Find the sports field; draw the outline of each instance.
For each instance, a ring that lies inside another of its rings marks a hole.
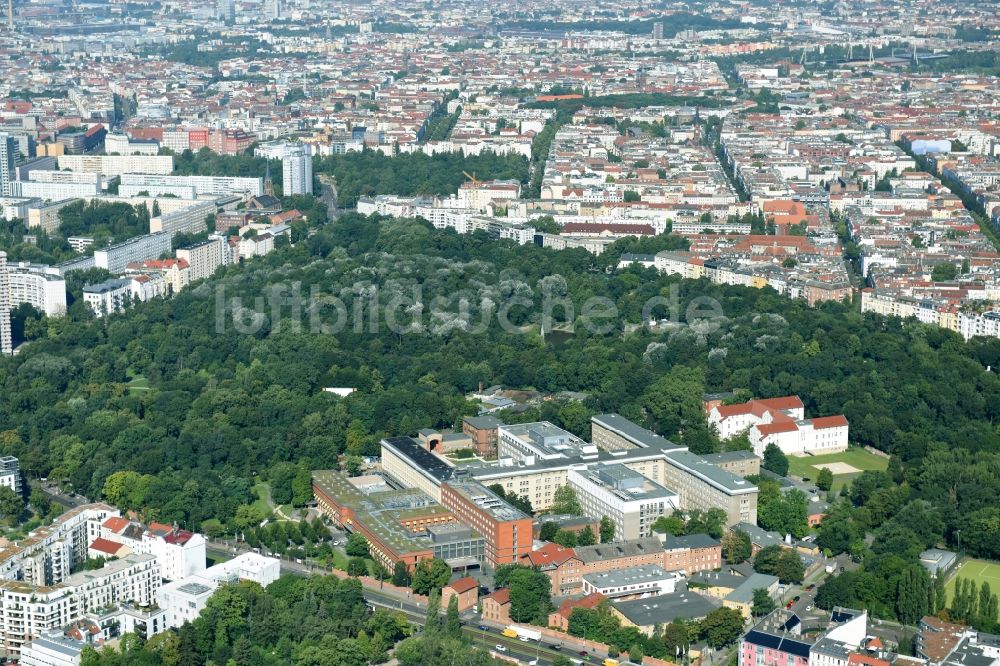
[[[817,456],[788,456],[789,464],[789,474],[815,481],[821,467],[828,466],[834,474],[834,489],[838,489],[864,471],[875,470],[885,470],[888,465],[888,459],[875,455],[860,447],[852,447],[840,453]]]
[[[957,578],[966,578],[974,581],[979,587],[984,582],[988,582],[992,591],[1000,591],[1000,562],[974,559],[965,559],[959,565],[946,583],[946,590],[949,604],[952,598]]]

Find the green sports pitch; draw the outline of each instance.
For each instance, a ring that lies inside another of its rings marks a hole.
[[[974,559],[964,559],[951,575],[946,584],[946,590],[949,603],[952,599],[956,582],[959,578],[972,579],[979,587],[984,582],[988,582],[993,593],[1000,592],[1000,562]]]
[[[852,471],[844,473],[833,470],[834,474],[834,489],[838,489],[864,471],[872,470],[879,471],[885,470],[888,465],[888,459],[871,453],[862,447],[852,447],[840,453],[816,456],[788,456],[789,466],[789,474],[803,478],[807,478],[815,482],[820,469],[816,465],[843,463],[850,467]]]

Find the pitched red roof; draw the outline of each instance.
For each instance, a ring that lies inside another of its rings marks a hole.
[[[104,538],[99,537],[90,545],[90,549],[110,555],[115,555],[124,545]]]
[[[569,618],[573,609],[580,608],[591,609],[595,607],[608,597],[600,593],[592,593],[580,599],[568,599],[564,601],[556,612],[564,617]]]
[[[575,557],[575,551],[557,544],[549,542],[540,548],[525,555],[523,558],[528,560],[532,566],[542,567],[549,566],[558,566]]]
[[[118,533],[125,529],[130,523],[130,521],[121,517],[108,517],[102,524],[102,526],[116,533]]]
[[[812,424],[815,429],[821,429],[848,426],[848,421],[844,415],[835,415],[833,416],[821,417],[812,419]]]
[[[486,597],[486,599],[491,599],[500,605],[505,605],[510,603],[510,592],[508,588],[503,588],[496,591]]]
[[[448,586],[457,593],[462,594],[478,587],[478,584],[476,580],[470,576],[466,576],[466,577],[459,579],[448,584]]]

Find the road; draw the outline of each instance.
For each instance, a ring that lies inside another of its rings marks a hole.
[[[526,663],[538,659],[537,666],[548,666],[554,658],[562,654],[571,659],[578,659],[591,664],[600,664],[607,654],[588,653],[587,657],[578,654],[578,648],[560,641],[544,638],[539,644],[506,637],[501,634],[503,626],[480,624],[473,614],[466,614],[463,618],[463,630],[477,647],[495,652],[497,645],[503,646],[506,650],[503,654],[514,657]],[[426,606],[385,590],[363,587],[363,593],[366,600],[372,606],[402,611],[411,623],[422,627],[426,618]],[[302,576],[330,574],[327,569],[304,563],[282,559],[280,564],[282,573]],[[209,555],[229,558],[249,550],[245,548],[237,549],[217,542],[210,542],[205,546]],[[558,645],[560,649],[553,649],[552,645]]]

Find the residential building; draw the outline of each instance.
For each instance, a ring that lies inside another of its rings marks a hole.
[[[573,549],[567,548],[551,542],[546,542],[543,546],[528,553],[521,558],[524,564],[536,568],[546,574],[550,578],[552,591],[554,596],[561,596],[577,593],[581,586],[581,576],[582,562],[575,554]]]
[[[569,626],[569,620],[573,610],[577,608],[588,609],[593,609],[608,598],[599,593],[595,593],[579,598],[571,598],[564,600],[558,609],[549,614],[548,619],[548,626],[557,629],[561,631],[568,632]]]
[[[16,179],[16,172],[15,168],[17,163],[19,152],[14,137],[4,132],[0,132],[0,196],[6,197],[15,196],[12,190],[12,185]]]
[[[84,642],[76,640],[65,635],[61,631],[55,630],[39,636],[22,647],[18,664],[22,666],[79,666],[82,652],[86,646]]]
[[[17,655],[24,644],[42,635],[45,631],[64,626],[80,619],[89,612],[126,603],[148,606],[152,604],[160,581],[158,564],[152,555],[132,554],[108,563],[101,569],[80,572],[63,578],[58,584],[48,587],[25,581],[3,580],[0,584],[0,638],[4,650],[9,654]]]
[[[193,202],[188,206],[174,209],[150,219],[149,229],[151,233],[167,233],[172,237],[180,233],[197,234],[206,231],[208,218],[215,213],[217,209],[214,202]]]
[[[9,275],[7,263],[7,256],[5,252],[0,251],[0,354],[10,355],[13,350],[13,343],[10,312],[11,306],[9,280]]]
[[[196,175],[182,176],[163,174],[138,172],[122,174],[119,191],[122,196],[134,196],[141,192],[146,192],[150,196],[174,193],[170,188],[183,187],[193,187],[196,197],[233,195],[258,196],[264,195],[264,179],[259,177],[203,176]]]
[[[22,480],[18,457],[9,456],[0,456],[0,487],[6,487],[11,489],[18,497],[22,497],[23,489]]]
[[[702,571],[711,571],[722,567],[722,550],[721,541],[706,534],[692,534],[681,536],[666,534],[661,537],[664,550],[664,560],[662,566],[669,571],[679,570],[689,575]]]
[[[109,155],[115,154],[124,156],[141,155],[157,155],[159,151],[160,146],[158,142],[153,140],[134,139],[124,134],[109,133],[105,138],[105,153]]]
[[[496,623],[506,625],[511,622],[510,613],[510,594],[508,588],[502,588],[483,598],[482,605],[481,617],[483,621]]]
[[[652,524],[660,517],[671,514],[680,507],[679,495],[622,464],[616,463],[604,463],[595,465],[569,469],[567,479],[568,485],[574,489],[585,515],[595,517],[609,517],[615,526],[615,538],[625,540],[652,535]]]
[[[803,634],[801,620],[797,615],[783,608],[779,608],[757,622],[742,638],[737,655],[740,666],[809,666],[814,662],[823,662],[823,654],[830,653],[833,646],[838,645],[848,652],[859,647],[867,634],[867,612],[834,607],[827,629],[819,634]],[[813,652],[816,645],[820,646],[814,658]]]
[[[65,280],[58,269],[44,265],[22,262],[7,266],[7,277],[9,292],[9,303],[12,308],[22,303],[27,303],[47,316],[52,317],[64,315],[67,309]]]
[[[64,155],[57,158],[58,169],[76,172],[98,173],[107,176],[122,176],[126,174],[156,174],[167,175],[172,173],[174,169],[173,156],[145,155],[117,156],[107,155]]]
[[[82,289],[84,300],[91,308],[97,317],[102,317],[114,313],[126,306],[131,299],[132,289],[131,280],[123,278],[112,278],[103,282],[86,286]]]
[[[191,281],[211,277],[220,266],[228,264],[229,253],[225,238],[221,236],[211,236],[208,240],[198,244],[183,248],[179,248],[174,252],[177,259],[186,261],[191,269],[189,277]]]
[[[459,613],[469,610],[475,609],[478,604],[479,582],[471,576],[467,576],[451,582],[443,587],[441,591],[441,607],[448,608],[451,598],[455,596]]]
[[[95,267],[103,268],[116,275],[123,273],[129,263],[155,259],[171,251],[171,234],[161,232],[141,236],[104,248],[95,250],[93,257]]]
[[[283,178],[282,185],[285,196],[293,195],[312,194],[313,188],[312,158],[307,147],[299,143],[294,149],[290,149],[282,159]]]
[[[489,415],[482,416],[469,416],[463,418],[462,432],[471,438],[474,450],[482,457],[496,456],[499,428],[502,423],[494,417]]]

